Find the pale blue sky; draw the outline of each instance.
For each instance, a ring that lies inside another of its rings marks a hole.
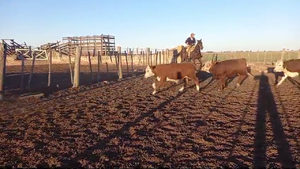
[[[203,38],[204,51],[211,50],[215,51],[232,50],[280,50],[284,47],[295,50],[300,49],[300,0],[189,0],[187,1],[181,0],[67,0],[0,0],[0,39],[5,38],[12,38],[21,43],[25,42],[30,45],[39,46],[44,43],[60,41],[66,36],[79,36],[109,34],[116,36],[116,44],[125,47],[132,47],[171,48],[183,44],[185,40],[191,32],[195,33],[197,39]]]

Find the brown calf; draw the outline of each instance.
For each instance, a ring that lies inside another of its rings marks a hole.
[[[221,91],[222,90],[225,88],[227,79],[229,77],[233,77],[237,74],[239,78],[237,83],[237,87],[239,87],[242,80],[246,78],[248,74],[249,75],[252,76],[247,70],[247,66],[246,59],[244,58],[240,59],[237,59],[227,60],[219,62],[215,61],[213,63],[209,69],[209,73],[210,71],[212,73],[214,78],[220,80]]]
[[[186,86],[187,82],[187,78],[189,78],[193,80],[196,85],[196,88],[198,92],[200,89],[199,81],[196,75],[197,70],[195,66],[191,63],[172,63],[170,64],[159,65],[153,66],[148,66],[145,70],[145,76],[143,77],[148,78],[153,76],[155,77],[155,81],[152,86],[154,90],[152,94],[155,95],[159,88],[167,81],[171,81],[177,83],[184,79],[184,86],[179,89],[180,92],[183,91]],[[157,86],[156,84],[157,80],[158,82]]]

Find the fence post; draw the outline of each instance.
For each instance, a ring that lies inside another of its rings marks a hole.
[[[161,53],[162,59],[162,64],[166,64],[164,63],[165,59],[165,50],[163,49]]]
[[[98,71],[97,69],[98,73],[97,71],[98,74],[97,75],[98,83],[100,80],[100,62],[101,58],[100,51],[98,51],[97,56],[98,61],[97,64]]]
[[[145,63],[145,58],[144,51],[142,51],[140,52],[142,59],[142,64],[144,67]]]
[[[161,56],[162,52],[160,50],[158,54],[159,56],[159,63],[161,66],[162,62],[161,64],[161,60],[162,56],[161,58],[162,54]]]
[[[167,64],[169,60],[168,61],[169,57],[169,49],[166,49],[165,60],[166,58],[166,64]]]
[[[36,58],[36,55],[33,54],[31,49],[31,45],[29,48],[29,52],[31,56],[32,57],[33,57],[31,69],[31,71],[28,82],[28,89],[30,90],[31,79],[34,71],[35,62]]]
[[[158,52],[156,48],[155,50],[155,65],[159,64],[158,63]]]
[[[248,57],[249,61],[249,63],[251,63],[251,59],[250,52],[251,51],[247,52]]]
[[[264,54],[264,66],[266,63],[266,59],[267,53],[265,49]]]
[[[122,77],[122,60],[121,55],[122,57],[121,48],[120,46],[117,47],[118,53],[118,61],[119,59],[118,63],[119,73],[118,71],[119,76],[119,79],[122,79],[123,75]]]
[[[299,48],[298,55],[298,59],[300,59],[300,50]]]
[[[146,54],[147,62],[147,66],[150,65],[150,48],[146,48]]]
[[[92,67],[92,63],[90,53],[90,51],[88,51],[88,56],[90,71],[91,75],[91,79],[92,83],[94,82],[93,73]]]
[[[80,64],[81,58],[82,48],[78,46],[76,46],[76,54],[75,59],[74,74],[74,80],[73,87],[79,87],[80,81],[80,66],[81,62]]]
[[[0,43],[0,101],[3,101],[4,99],[5,87],[4,89],[5,82],[4,84],[5,79],[6,69],[6,45],[2,43]]]
[[[135,51],[130,49],[132,48],[129,48],[129,53],[131,60],[131,71],[133,74],[134,71],[133,66],[134,60],[133,62],[134,57],[133,59],[133,54],[134,52],[132,51]]]
[[[23,54],[20,56],[22,57],[21,70],[21,83],[20,87],[21,91],[23,90],[24,76],[25,61],[24,59],[25,59]]]
[[[283,48],[282,51],[281,56],[281,60],[285,59],[284,58],[285,48]]]
[[[48,59],[49,64],[49,68],[47,69],[49,69],[48,76],[48,88],[51,84],[51,78],[52,64],[53,52],[51,48],[50,50],[50,55]]]
[[[154,61],[153,60],[153,53],[150,49],[150,62],[151,60],[150,65],[152,66]]]
[[[128,59],[128,52],[126,52],[130,49],[126,48],[128,49],[124,51],[125,55],[126,66],[127,70],[126,68],[127,71],[127,75],[129,72]]]

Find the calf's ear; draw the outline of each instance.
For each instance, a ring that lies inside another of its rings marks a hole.
[[[156,66],[150,66],[150,67],[152,70],[156,68]]]

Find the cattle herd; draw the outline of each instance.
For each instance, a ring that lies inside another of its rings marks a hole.
[[[196,66],[192,63],[172,63],[168,64],[153,66],[147,66],[144,77],[147,78],[155,76],[155,80],[152,86],[154,90],[152,94],[155,95],[160,87],[167,81],[174,82],[178,84],[180,81],[184,81],[184,86],[178,90],[182,92],[186,86],[188,79],[192,79],[192,80],[196,85],[197,92],[200,90],[200,86],[199,81],[196,75],[197,71]],[[202,69],[202,70],[212,74],[214,79],[219,80],[220,87],[221,88],[217,90],[223,90],[226,88],[227,80],[230,77],[238,76],[237,88],[239,87],[242,81],[248,76],[254,76],[249,73],[247,63],[245,58],[238,59],[234,59],[222,61],[217,61],[217,58],[210,60],[212,61],[207,61]],[[274,72],[283,72],[284,76],[276,86],[278,87],[287,77],[295,77],[300,76],[300,59],[294,59],[286,61],[279,59],[275,64]],[[156,85],[157,80],[159,83]]]

